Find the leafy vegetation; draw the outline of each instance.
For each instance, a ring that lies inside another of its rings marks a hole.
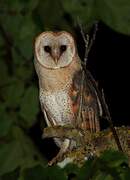
[[[96,20],[102,21],[109,26],[118,32],[130,35],[130,1],[126,0],[105,0],[101,1],[95,0],[63,0],[65,1],[57,0],[53,1],[49,0],[1,0],[0,3],[0,74],[0,104],[1,102],[0,111],[0,180],[15,179],[23,180],[34,179],[57,179],[86,179],[91,177],[93,179],[129,179],[130,171],[127,165],[128,161],[124,155],[118,152],[106,152],[99,158],[87,161],[83,167],[79,168],[74,165],[69,165],[63,169],[55,166],[50,168],[47,167],[47,163],[44,156],[40,152],[29,135],[29,130],[38,120],[38,114],[40,110],[39,106],[37,82],[33,65],[33,45],[35,37],[41,32],[45,30],[50,30],[61,29],[71,31],[75,34],[75,29],[77,18],[79,18],[83,24],[83,25],[91,27]]]

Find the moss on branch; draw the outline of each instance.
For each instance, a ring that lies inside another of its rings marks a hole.
[[[76,142],[76,148],[75,148],[72,150],[67,151],[62,159],[69,158],[67,157],[72,158],[74,163],[79,164],[79,165],[83,163],[85,159],[89,158],[91,156],[98,156],[103,152],[106,150],[111,149],[118,150],[118,148],[112,133],[110,129],[104,130],[97,133],[90,133],[90,131],[83,131],[83,130],[68,126],[56,126],[52,127],[48,127],[44,129],[43,137],[46,138],[58,138],[67,139],[65,138],[72,140]],[[129,158],[130,160],[130,128],[122,126],[122,127],[115,128],[117,132],[119,139],[123,149],[123,151]]]

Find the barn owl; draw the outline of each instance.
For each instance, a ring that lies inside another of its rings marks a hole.
[[[39,81],[39,93],[41,108],[44,114],[45,119],[48,126],[52,126],[59,125],[63,126],[66,125],[71,125],[75,126],[77,123],[77,116],[79,111],[80,103],[80,96],[82,76],[83,69],[81,63],[77,50],[75,41],[73,37],[70,33],[64,31],[58,32],[47,32],[49,31],[41,33],[36,39],[35,44],[35,58],[34,62]],[[89,130],[92,132],[96,132],[100,130],[99,117],[102,113],[101,105],[96,92],[86,74],[83,84],[82,104],[81,115],[81,120],[78,125],[80,128]],[[72,145],[70,140],[66,139],[64,141],[59,139],[54,138],[56,143],[62,150],[60,151],[64,152]]]

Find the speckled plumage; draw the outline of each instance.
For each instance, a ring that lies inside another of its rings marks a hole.
[[[76,117],[79,109],[80,97],[80,90],[82,74],[82,68],[80,59],[78,55],[74,39],[69,33],[65,32],[60,32],[56,33],[52,32],[45,32],[37,37],[35,44],[35,65],[36,71],[38,75],[39,81],[40,101],[42,110],[44,113],[46,122],[48,126],[60,125],[64,125],[68,124],[75,125]],[[102,112],[99,100],[96,93],[85,76],[84,86],[83,97],[83,108],[81,113],[82,123],[78,126],[84,129],[89,129],[92,131],[100,131],[99,118]],[[70,142],[65,140],[66,145],[67,143],[65,150],[69,146]],[[59,140],[57,144],[62,147],[62,141]]]
[[[69,101],[69,97],[67,91],[68,90],[60,90],[57,92],[50,93],[44,92],[41,88],[40,93],[40,99],[41,105],[43,105],[45,109],[49,112],[50,112],[49,116],[50,115],[54,125],[59,124],[59,125],[63,125],[70,124],[72,119],[74,118],[72,113],[71,110],[71,106]]]

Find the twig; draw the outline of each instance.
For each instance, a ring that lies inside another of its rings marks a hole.
[[[109,123],[111,130],[115,139],[115,141],[117,145],[119,150],[123,152],[123,150],[118,136],[115,128],[114,128],[112,120],[110,114],[107,103],[106,102],[103,89],[102,90],[102,99],[104,106],[105,110],[105,114],[108,116],[106,118]]]
[[[89,36],[87,33],[86,35],[84,34],[82,25],[79,19],[78,18],[78,23],[80,30],[81,34],[85,44],[85,48],[84,61],[84,65],[86,66],[88,58],[88,52],[89,40]]]
[[[96,36],[97,28],[97,23],[96,23],[92,39],[90,41],[90,38],[88,34],[85,35],[84,31],[83,33],[83,28],[79,19],[78,20],[78,26],[79,24],[81,34],[85,44],[85,49],[84,60],[82,64],[83,66],[82,76],[81,80],[80,93],[80,98],[79,109],[78,114],[76,118],[76,126],[78,127],[79,124],[81,124],[81,119],[85,119],[80,117],[83,115],[82,114],[82,110],[83,98],[84,82],[86,69],[87,59],[88,61],[88,55],[94,41]]]
[[[110,114],[108,107],[106,103],[105,98],[103,91],[102,89],[102,95],[100,92],[97,87],[96,88],[95,81],[94,82],[93,77],[90,77],[91,80],[92,78],[92,85],[93,83],[95,90],[99,93],[96,95],[100,96],[99,99],[100,99],[104,110],[106,115],[107,115],[106,118],[109,123],[110,127],[114,137],[116,143],[119,150],[123,152],[123,150],[119,139],[116,131],[113,125]],[[98,27],[98,23],[95,24],[95,27],[92,39],[90,40],[89,36],[87,35],[86,37],[83,31],[83,29],[81,24],[79,21],[79,25],[81,33],[82,36],[85,44],[85,55],[83,64],[83,68],[86,73],[86,65],[88,57],[88,55],[90,51],[96,36],[96,34]],[[82,106],[82,105],[83,104],[79,105]],[[82,87],[82,82],[81,85]],[[81,94],[82,96],[82,91]]]
[[[87,57],[89,53],[96,38],[96,34],[98,29],[98,22],[96,22],[94,26],[94,31],[91,39],[90,40],[87,52]]]
[[[78,127],[78,125],[82,123],[81,121],[82,117],[81,119],[82,114],[82,110],[83,98],[84,81],[85,73],[83,69],[82,74],[81,82],[80,91],[80,100],[78,114],[76,118],[76,127]],[[80,21],[78,17],[78,24],[80,28],[80,31],[84,41],[85,45],[85,51],[83,64],[85,64],[82,66],[86,67],[88,56],[88,50],[89,40],[89,36],[90,35],[86,34],[86,37],[83,31],[83,29]]]
[[[84,33],[82,25],[79,19],[78,18],[78,23],[82,37],[84,41],[85,47],[84,61],[84,65],[86,66],[88,58],[89,53],[95,40],[97,31],[98,29],[98,22],[95,23],[94,30],[91,40],[89,35]]]

